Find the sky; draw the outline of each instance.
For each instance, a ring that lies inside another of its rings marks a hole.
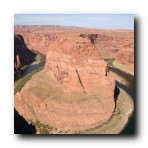
[[[15,14],[14,17],[14,25],[51,25],[68,26],[72,26],[89,28],[106,29],[121,29],[134,30],[134,15],[130,14]]]

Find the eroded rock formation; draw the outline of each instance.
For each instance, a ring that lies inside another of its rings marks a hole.
[[[51,50],[47,53],[45,68],[46,72],[55,79],[60,82],[62,86],[61,87],[65,88],[64,91],[66,91],[70,93],[76,92],[76,93],[80,92],[84,92],[88,94],[95,95],[100,95],[107,92],[105,90],[111,89],[111,94],[109,93],[107,94],[112,96],[114,87],[113,79],[111,78],[109,73],[107,73],[107,64],[103,59],[100,54],[91,42],[87,39],[82,38],[76,35],[71,37],[59,37],[56,42],[53,43],[50,47]]]
[[[92,43],[94,43],[97,48],[101,52],[105,51],[104,52],[104,55],[102,52],[102,55],[105,59],[107,55],[108,58],[111,56],[107,53],[110,52],[112,53],[112,57],[116,58],[118,56],[118,52],[121,54],[119,51],[121,51],[126,57],[126,54],[131,54],[131,57],[126,58],[126,63],[131,63],[135,62],[133,60],[134,56],[130,53],[133,52],[134,54],[134,50],[133,33],[131,32],[124,33],[128,35],[128,37],[126,37],[121,31],[121,34],[120,34],[117,32],[113,33],[115,32],[108,32],[108,34],[104,32],[104,34],[82,34],[80,35],[81,37],[90,39]],[[122,59],[120,62],[119,58],[118,58],[118,62],[124,63],[122,61]],[[132,58],[132,60],[129,59]],[[106,56],[105,54],[106,52]]]
[[[83,38],[87,38],[91,40],[91,41],[99,51],[103,58],[106,59],[115,59],[114,63],[114,67],[115,66],[125,71],[134,73],[134,35],[133,31],[104,31],[103,33],[101,32],[97,34],[81,34],[80,36]]]
[[[107,72],[107,64],[103,59],[99,52],[94,46],[90,39],[86,38],[82,38],[79,33],[74,34],[61,34],[57,37],[55,41],[50,44],[49,49],[46,56],[46,61],[44,70],[34,75],[32,79],[24,86],[22,90],[15,95],[15,107],[19,114],[23,116],[26,120],[34,123],[38,121],[43,124],[52,127],[50,133],[77,133],[100,125],[109,120],[113,113],[115,108],[114,93],[115,81],[111,74]]]
[[[32,52],[32,51],[28,49],[25,43],[23,36],[19,35],[14,35],[14,70],[19,70],[22,66],[27,65],[34,61],[35,59],[36,54]]]
[[[104,59],[108,59],[115,58],[115,61],[120,64],[124,65],[124,67],[129,67],[129,69],[133,69],[134,71],[134,55],[131,53],[134,53],[134,31],[128,30],[102,30],[74,27],[70,27],[50,26],[16,26],[15,28],[15,32],[19,34],[23,35],[25,41],[28,48],[32,50],[36,50],[44,54],[48,52],[50,44],[52,44],[52,42],[56,41],[57,36],[59,36],[59,34],[64,34],[71,33],[69,34],[78,33],[82,38],[86,38],[90,40],[95,46],[99,51],[101,55]],[[122,55],[126,58],[120,58],[122,53]]]

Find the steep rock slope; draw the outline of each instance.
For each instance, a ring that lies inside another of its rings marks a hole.
[[[32,51],[28,49],[25,43],[24,39],[22,35],[14,35],[14,70],[19,70],[22,66],[27,65],[34,61],[35,59],[36,54],[32,52]]]
[[[29,48],[29,49],[36,50],[45,54],[46,54],[49,49],[49,45],[53,43],[52,42],[56,40],[57,36],[62,33],[64,34],[71,33],[69,34],[78,33],[81,37],[90,39],[91,41],[99,51],[103,58],[115,58],[115,60],[117,56],[117,62],[121,63],[122,64],[124,63],[123,59],[118,58],[118,52],[119,54],[119,58],[122,51],[122,55],[126,56],[127,61],[132,61],[130,60],[135,58],[133,54],[131,54],[131,49],[133,53],[134,51],[134,31],[130,30],[102,30],[86,28],[73,27],[47,26],[15,26],[15,32],[19,34],[22,34],[25,40],[26,44]],[[128,51],[131,56],[131,57],[125,55]],[[128,64],[133,64],[133,61],[132,63],[125,62]]]
[[[94,128],[99,125],[100,125],[109,120],[113,113],[115,108],[114,95],[115,80],[112,76],[107,70],[107,65],[96,48],[95,48],[93,44],[89,39],[80,37],[80,34],[60,34],[56,39],[56,41],[49,45],[49,50],[46,56],[46,61],[44,70],[40,72],[33,76],[31,80],[24,86],[22,90],[15,95],[15,107],[19,114],[23,116],[26,120],[35,123],[38,121],[42,124],[47,125],[50,129],[49,133],[78,133],[79,131],[83,131],[87,129]]]
[[[134,33],[132,31],[126,32],[120,31],[118,32],[112,31],[112,35],[111,32],[108,31],[108,33],[104,31],[104,33],[96,34],[81,34],[80,36],[84,37],[82,38],[87,38],[91,40],[92,44],[93,42],[94,44],[99,51],[103,57],[104,58],[115,58],[116,60],[117,61],[122,64],[134,64],[134,42],[133,37],[134,39]]]
[[[82,38],[83,37],[76,35],[71,37],[59,37],[50,47],[51,50],[47,53],[47,55],[45,67],[46,72],[55,79],[60,82],[63,88],[65,88],[65,91],[70,92],[68,93],[83,91],[87,93],[87,94],[98,95],[105,94],[108,89],[110,89],[111,95],[112,97],[113,93],[114,85],[113,80],[110,75],[107,71],[107,64],[102,58],[100,54],[97,50],[93,45],[90,40]],[[110,95],[110,93],[107,94]]]
[[[103,33],[101,32],[97,34],[92,33],[87,34],[82,34],[80,35],[81,37],[90,39],[90,40],[95,46],[97,48],[104,59],[115,59],[113,65],[124,71],[134,73],[134,32],[132,31],[104,31]],[[95,32],[97,33],[97,31]]]

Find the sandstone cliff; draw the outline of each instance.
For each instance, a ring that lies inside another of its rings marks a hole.
[[[134,54],[131,53],[134,53],[134,31],[126,30],[102,30],[86,28],[72,27],[49,26],[16,26],[15,28],[15,32],[19,34],[22,34],[27,45],[29,49],[36,50],[40,52],[45,54],[48,52],[50,44],[56,40],[57,36],[62,33],[62,34],[66,34],[68,33],[73,34],[78,33],[81,37],[89,39],[95,46],[99,51],[102,57],[105,59],[115,58],[115,61],[119,62],[121,64],[134,67]],[[117,57],[121,57],[121,52],[124,58],[119,58]]]
[[[114,85],[113,80],[110,75],[107,71],[107,63],[105,62],[100,54],[94,46],[90,40],[81,37],[81,36],[76,35],[65,37],[59,37],[50,47],[51,50],[47,53],[45,68],[46,72],[55,79],[61,83],[63,88],[70,93],[73,92],[81,92],[83,91],[88,94],[95,95],[100,95],[107,92],[105,91],[109,89],[110,89],[111,94],[109,93],[107,94],[112,96],[113,94]]]
[[[22,66],[27,65],[34,61],[35,59],[36,54],[32,52],[32,51],[28,49],[25,43],[23,36],[19,35],[14,35],[14,70],[19,70]]]
[[[134,74],[134,32],[132,31],[106,31],[102,32],[99,32],[99,34],[89,33],[79,35],[84,38],[88,38],[95,46],[97,48],[104,59],[115,59],[113,63],[114,66],[126,72]],[[95,32],[97,33],[97,31]]]
[[[50,129],[49,133],[77,133],[100,125],[109,120],[113,113],[115,108],[114,95],[115,80],[109,72],[107,72],[107,65],[98,51],[90,39],[81,37],[79,33],[65,34],[60,33],[56,38],[56,40],[49,45],[49,49],[46,56],[46,61],[44,70],[40,72],[33,76],[31,80],[24,86],[22,90],[15,95],[15,107],[19,114],[23,116],[26,120],[35,123],[38,121],[43,124],[48,126],[51,130]]]
[[[87,38],[91,40],[91,41],[99,51],[104,58],[115,58],[116,60],[117,61],[122,64],[134,64],[134,39],[133,41],[134,36],[132,35],[134,35],[132,31],[126,32],[120,31],[122,32],[113,32],[113,30],[111,35],[111,32],[106,33],[94,34],[81,34],[80,36],[84,37],[82,38]]]

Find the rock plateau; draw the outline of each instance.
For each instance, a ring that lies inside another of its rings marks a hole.
[[[104,59],[108,59],[115,58],[115,62],[121,64],[125,69],[134,71],[134,31],[130,30],[102,30],[86,28],[74,27],[70,27],[50,26],[15,26],[15,32],[16,34],[20,34],[23,36],[27,46],[29,49],[36,50],[44,54],[48,52],[50,44],[52,44],[60,34],[73,34],[78,33],[81,37],[90,39],[91,41],[99,51],[101,55]]]
[[[34,123],[37,121],[54,129],[51,133],[70,133],[77,133],[80,131],[84,131],[91,128],[94,128],[108,121],[111,117],[113,113],[115,108],[114,95],[115,81],[112,75],[108,72],[107,63],[103,59],[101,55],[95,46],[90,37],[85,38],[79,33],[59,33],[54,41],[51,42],[48,46],[48,50],[46,53],[46,60],[44,70],[34,75],[31,80],[27,82],[20,92],[15,95],[15,107],[19,114],[23,116],[26,120]]]

